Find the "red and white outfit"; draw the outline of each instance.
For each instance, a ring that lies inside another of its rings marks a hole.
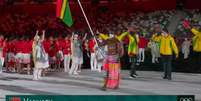
[[[15,46],[16,50],[16,54],[15,58],[17,63],[22,63],[23,57],[22,51],[24,47],[24,42],[22,40],[18,40],[18,42],[17,40]]]
[[[58,51],[58,48],[55,42],[54,41],[51,45],[50,43],[50,47],[48,52],[49,56],[49,63],[51,64],[55,64],[56,62],[56,55]]]
[[[49,40],[45,39],[43,42],[43,45],[46,53],[50,52],[49,51],[50,45],[51,45]]]
[[[24,47],[22,49],[22,57],[23,55],[22,62],[24,64],[30,64],[31,63],[31,59],[32,45],[33,41],[24,41],[23,43]]]
[[[15,62],[15,41],[11,41],[9,42],[8,43],[8,55],[7,53],[8,59],[8,64],[9,66],[12,65],[12,68]]]
[[[139,55],[138,59],[138,62],[144,62],[145,58],[145,49],[147,45],[148,41],[147,39],[141,36],[140,38],[139,36],[139,43],[138,44],[139,50],[138,57]]]
[[[62,45],[64,57],[64,70],[65,72],[69,72],[70,68],[71,52],[71,42],[69,38],[68,40],[64,40]]]
[[[97,63],[95,51],[96,43],[94,39],[90,39],[88,43],[89,45],[88,44],[89,48],[91,54],[90,61],[91,70],[93,71],[98,70],[97,65]]]
[[[59,38],[56,42],[56,46],[58,50],[57,49],[56,58],[57,63],[61,63],[61,61],[63,61],[64,56],[63,55],[62,46],[62,42],[63,42],[61,38],[59,41]]]

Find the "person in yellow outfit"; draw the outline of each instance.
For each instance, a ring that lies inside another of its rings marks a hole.
[[[192,41],[193,46],[193,50],[195,53],[196,58],[195,56],[196,60],[195,58],[196,61],[196,64],[201,71],[201,27],[199,25],[195,25],[192,29],[190,26],[191,25],[187,26],[187,29],[191,30],[191,31],[194,35]]]
[[[196,52],[201,53],[201,31],[197,30],[196,28],[192,28],[191,30],[194,35],[193,40],[193,50]]]
[[[128,50],[128,55],[130,59],[129,60],[130,64],[131,62],[130,69],[130,78],[136,78],[137,74],[136,73],[136,68],[137,70],[136,65],[136,59],[138,52],[137,54],[138,50],[139,36],[137,35],[137,31],[136,27],[132,27],[134,28],[129,28],[128,33],[129,33],[128,36],[129,41]]]
[[[173,53],[175,53],[176,57],[177,58],[179,54],[179,52],[176,44],[174,39],[167,30],[163,31],[162,32],[159,39],[160,39],[159,44],[160,52],[163,65],[164,72],[164,76],[163,79],[166,79],[171,80],[172,78],[171,74],[172,70],[172,61]]]
[[[193,50],[196,54],[196,63],[198,67],[200,70],[201,72],[201,31],[198,27],[196,28],[192,28],[191,30],[194,35],[193,40]]]

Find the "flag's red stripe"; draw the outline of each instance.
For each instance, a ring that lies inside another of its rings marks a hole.
[[[62,0],[57,0],[56,15],[56,17],[60,17],[61,13],[62,5]]]

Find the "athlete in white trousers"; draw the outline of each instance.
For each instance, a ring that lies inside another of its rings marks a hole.
[[[94,37],[91,36],[90,40],[88,42],[88,47],[91,55],[90,56],[90,63],[91,71],[96,71],[97,69],[97,65],[96,52],[95,51],[97,50],[95,50],[97,46],[95,41]]]
[[[69,66],[70,68],[70,63],[71,57],[69,53],[68,55],[64,55],[64,72],[68,72],[70,70]]]
[[[189,41],[186,37],[184,41],[182,44],[182,52],[184,55],[184,59],[187,59],[188,58],[190,53],[190,49],[191,41]]]
[[[139,48],[139,55],[138,53],[139,58],[138,61],[140,62],[144,62],[145,58],[145,48]]]
[[[96,55],[93,51],[93,53],[91,53],[90,62],[92,72],[93,71],[97,70],[97,64]]]
[[[86,32],[84,37],[83,40],[82,40],[78,39],[78,34],[73,35],[73,37],[71,41],[71,46],[72,60],[72,64],[71,68],[69,72],[69,75],[77,75],[78,73],[78,67],[82,65],[83,63],[83,58],[82,43],[84,39],[85,40],[87,35]]]
[[[152,40],[148,43],[148,46],[151,50],[152,59],[152,63],[159,63],[158,59],[160,56],[159,48],[158,47],[157,43]]]

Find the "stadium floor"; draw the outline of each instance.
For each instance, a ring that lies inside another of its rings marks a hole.
[[[32,75],[26,75],[11,73],[4,73],[0,74],[0,101],[5,101],[5,95],[42,95],[195,95],[196,100],[201,100],[201,74],[181,73],[173,73],[173,81],[163,80],[162,77],[162,72],[148,71],[138,71],[139,77],[135,79],[131,79],[128,77],[129,71],[125,70],[121,72],[122,79],[119,90],[113,90],[101,91],[101,87],[103,84],[103,73],[93,72],[89,70],[83,70],[80,75],[74,76],[70,76],[65,73],[50,73],[40,81],[32,81]]]

